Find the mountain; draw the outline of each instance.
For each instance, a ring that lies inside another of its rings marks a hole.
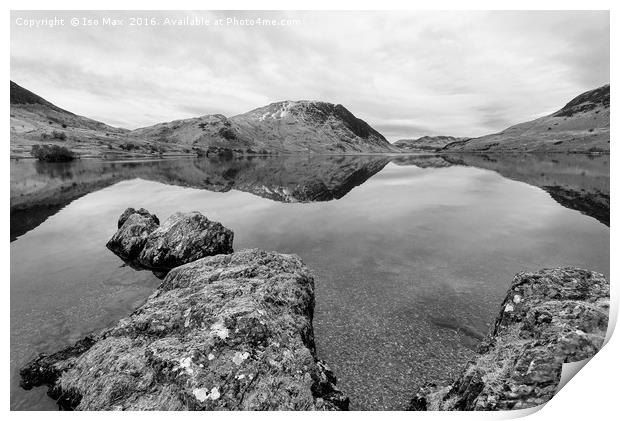
[[[460,141],[468,140],[470,138],[447,136],[424,136],[417,139],[402,139],[393,143],[393,145],[403,151],[436,151],[442,149],[448,144]]]
[[[173,142],[182,144],[200,152],[222,154],[233,152],[240,153],[367,153],[395,152],[395,150],[383,136],[362,120],[357,118],[343,106],[317,101],[282,101],[228,118],[219,114],[163,123],[133,131],[133,135],[166,143]]]
[[[232,124],[242,137],[249,137],[260,140],[264,146],[276,150],[300,152],[343,153],[350,152],[394,152],[391,144],[378,132],[362,120],[356,117],[342,105],[316,101],[284,101],[271,104],[231,118]]]
[[[329,154],[353,154],[396,152],[395,148],[379,133],[364,121],[356,117],[343,106],[317,101],[286,101],[274,103],[230,118],[218,114],[162,123],[130,131],[125,129],[112,127],[101,122],[77,115],[65,110],[11,81],[11,157],[29,157],[32,146],[44,143],[64,146],[83,156],[114,157],[191,154],[206,155],[314,153]]]
[[[494,152],[499,151],[522,152],[610,152],[610,85],[608,84],[596,89],[583,93],[569,102],[561,109],[553,114],[530,121],[512,126],[499,133],[471,139],[459,141],[446,145],[443,151],[477,151]]]

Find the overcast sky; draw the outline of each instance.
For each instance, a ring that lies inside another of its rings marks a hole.
[[[609,13],[605,12],[408,12],[115,12],[12,12],[11,42],[11,80],[65,109],[116,126],[135,128],[171,120],[215,113],[231,116],[280,100],[309,99],[340,103],[392,140],[430,135],[478,136],[498,131],[510,125],[554,112],[576,95],[609,82]],[[289,26],[269,27],[213,26],[217,18],[298,19]],[[32,28],[18,25],[17,18],[37,19],[52,17],[65,18],[65,26]],[[185,17],[202,17],[210,20],[211,26],[175,27],[161,25],[165,18],[177,19]],[[71,27],[70,18],[89,17],[99,19],[99,27]],[[129,17],[155,17],[160,26],[129,26]],[[124,19],[124,26],[102,26],[104,17]]]

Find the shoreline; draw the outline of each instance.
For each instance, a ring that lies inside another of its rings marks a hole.
[[[260,157],[270,157],[274,158],[283,157],[324,156],[336,157],[341,156],[401,156],[405,155],[428,156],[457,155],[487,155],[491,156],[514,155],[576,155],[599,156],[610,156],[610,151],[591,152],[587,151],[513,151],[507,150],[505,151],[414,151],[375,153],[344,153],[340,154],[318,153],[282,153],[260,154],[233,154],[230,159]],[[151,160],[155,161],[160,160],[180,158],[208,158],[208,157],[195,154],[164,154],[163,156],[155,155],[140,155],[130,156],[108,157],[96,155],[79,155],[76,160],[84,159],[106,161],[104,162],[121,161],[125,162],[133,160],[140,161]],[[17,156],[11,155],[10,160],[35,160],[38,159],[30,155],[26,156]],[[216,158],[221,156],[217,155]]]

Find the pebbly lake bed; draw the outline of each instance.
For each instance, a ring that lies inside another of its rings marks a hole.
[[[234,249],[256,248],[298,254],[316,275],[314,326],[318,355],[330,365],[354,410],[404,410],[414,390],[426,381],[442,382],[454,376],[464,365],[494,319],[513,276],[517,272],[557,266],[578,266],[609,275],[609,156],[566,155],[458,156],[413,155],[409,156],[314,156],[260,157],[223,160],[205,158],[122,161],[80,160],[69,163],[43,163],[30,160],[11,161],[11,410],[57,409],[42,387],[28,392],[19,387],[19,368],[37,353],[55,351],[98,329],[109,326],[141,304],[160,282],[151,272],[132,270],[104,247],[116,229],[117,216],[127,207],[144,207],[164,219],[174,212],[196,210],[235,231]]]

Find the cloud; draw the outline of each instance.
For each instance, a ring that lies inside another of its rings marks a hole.
[[[432,134],[475,136],[503,130],[508,125],[531,119],[555,110],[580,93],[609,82],[609,13],[588,11],[424,12],[129,12],[36,12],[12,12],[11,41],[11,79],[69,111],[114,124],[132,128],[210,113],[233,115],[283,99],[313,99],[340,103],[393,140]],[[130,17],[163,19],[208,18],[292,19],[297,23],[287,26],[128,26]],[[17,17],[38,18],[56,16],[67,19],[78,17],[124,19],[124,26],[29,28],[16,25]]]

